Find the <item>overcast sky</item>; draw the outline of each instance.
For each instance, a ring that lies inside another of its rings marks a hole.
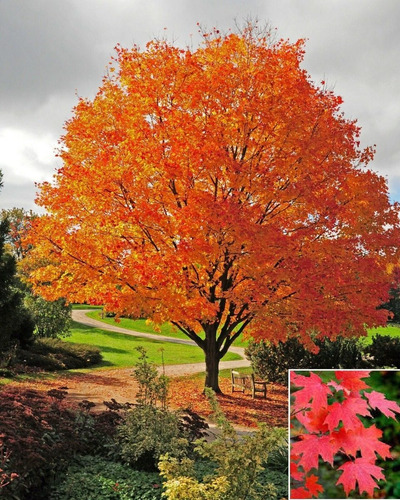
[[[392,201],[400,201],[400,0],[0,0],[0,167],[4,176],[4,187],[0,195],[0,208],[22,207],[39,211],[34,202],[36,191],[35,183],[50,180],[60,164],[54,155],[64,122],[70,118],[78,96],[93,98],[99,86],[117,43],[127,47],[137,44],[143,47],[148,40],[166,35],[178,45],[199,44],[197,22],[207,28],[228,29],[250,17],[266,22],[277,29],[278,36],[295,41],[300,38],[307,38],[306,55],[303,65],[315,82],[326,81],[329,87],[344,99],[343,110],[347,118],[356,119],[362,128],[362,145],[377,145],[377,154],[371,167],[387,178]]]

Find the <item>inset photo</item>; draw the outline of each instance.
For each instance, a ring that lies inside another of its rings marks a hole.
[[[345,499],[400,498],[400,370],[289,370],[290,390],[290,460],[289,499]]]

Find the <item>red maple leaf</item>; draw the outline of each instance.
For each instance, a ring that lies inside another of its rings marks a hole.
[[[365,370],[359,371],[352,370],[350,371],[335,371],[335,376],[340,383],[340,386],[351,391],[358,391],[369,387],[361,378],[368,378],[370,372]]]
[[[302,387],[304,388],[292,394],[294,395],[295,401],[294,408],[298,409],[303,408],[310,407],[311,400],[314,408],[327,407],[327,395],[332,393],[328,386],[318,376],[311,372],[309,377],[296,374],[295,372],[291,372],[291,382],[298,387]]]
[[[322,407],[320,408],[316,408],[311,411],[300,412],[295,415],[297,419],[304,427],[308,432],[321,432],[323,433],[329,430],[327,425],[324,422],[329,412],[328,406],[327,408]]]
[[[330,407],[330,411],[324,422],[328,425],[330,431],[334,430],[342,420],[344,428],[352,428],[359,425],[360,421],[356,414],[364,416],[370,415],[367,405],[367,403],[364,399],[357,397],[349,397],[341,403],[337,402],[333,403]]]
[[[364,395],[367,397],[370,407],[379,409],[385,416],[393,418],[397,418],[394,412],[400,413],[400,406],[396,402],[388,400],[385,398],[384,394],[374,391],[368,393],[365,392]]]
[[[323,491],[323,487],[321,485],[317,483],[318,479],[318,477],[314,475],[311,475],[306,478],[305,485],[311,495],[311,496],[316,497]]]
[[[332,440],[338,448],[339,448],[345,453],[354,457],[356,457],[357,451],[360,451],[362,457],[371,462],[375,462],[376,458],[375,452],[377,453],[383,458],[391,458],[390,446],[378,440],[382,435],[382,431],[374,425],[366,429],[361,423],[358,426],[351,429],[347,429],[343,427],[336,432],[332,433]]]
[[[319,456],[331,464],[333,464],[333,457],[337,449],[331,441],[331,437],[327,435],[319,436],[312,434],[301,435],[302,439],[292,445],[292,453],[298,455],[302,455],[298,465],[301,465],[306,472],[313,468],[318,468],[318,460]]]
[[[297,465],[294,461],[293,463],[293,457],[292,455],[292,460],[290,464],[290,475],[294,480],[301,481],[304,479],[304,472],[303,472],[298,469],[298,463]]]
[[[337,469],[342,470],[343,473],[336,484],[342,484],[344,488],[346,495],[356,487],[356,482],[358,482],[358,487],[361,494],[364,490],[372,498],[374,488],[378,488],[376,481],[373,478],[377,480],[384,479],[384,475],[382,473],[382,468],[372,464],[364,458],[358,458],[353,461],[348,462]]]
[[[291,499],[306,499],[310,498],[309,492],[304,488],[302,487],[298,487],[300,488],[291,489],[291,496],[290,494]]]

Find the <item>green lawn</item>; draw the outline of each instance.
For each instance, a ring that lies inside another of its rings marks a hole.
[[[92,345],[97,346],[101,350],[103,357],[103,361],[99,367],[108,367],[112,368],[123,367],[132,367],[137,363],[139,354],[135,347],[143,346],[147,351],[150,360],[158,365],[162,365],[162,355],[166,365],[171,364],[181,364],[203,362],[204,358],[203,352],[199,347],[195,346],[182,345],[136,337],[86,326],[79,323],[73,322],[71,329],[71,336],[64,339],[65,341]],[[231,360],[242,359],[237,355],[229,352],[222,360]]]
[[[188,340],[188,337],[177,329],[168,323],[164,323],[160,328],[160,331],[156,331],[152,325],[147,323],[145,319],[137,319],[135,320],[127,318],[120,318],[120,322],[116,322],[114,318],[110,317],[101,318],[101,311],[97,310],[93,310],[86,315],[89,317],[104,322],[108,324],[136,331],[155,334]],[[244,347],[248,346],[248,340],[243,340],[242,335],[234,342],[233,346]]]
[[[388,326],[384,327],[379,327],[371,329],[368,331],[368,335],[365,339],[366,344],[370,344],[372,341],[372,337],[377,334],[383,335],[387,335],[393,337],[400,337],[400,325],[396,324],[389,324]]]

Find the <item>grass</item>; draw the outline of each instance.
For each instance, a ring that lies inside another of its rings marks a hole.
[[[117,323],[113,317],[102,317],[102,312],[98,310],[93,310],[86,315],[89,317],[101,321],[108,324],[135,331],[154,334],[187,340],[188,338],[186,335],[178,330],[169,323],[165,323],[160,327],[160,331],[156,331],[155,328],[144,319],[137,319],[121,318]],[[246,347],[248,344],[248,340],[244,340],[242,334],[233,344],[234,346],[241,347]]]
[[[89,305],[85,304],[73,304],[72,307],[73,311],[75,308],[76,310],[97,309],[102,309],[102,306]]]
[[[400,337],[400,325],[398,324],[388,324],[387,326],[383,327],[379,327],[371,329],[368,331],[368,335],[365,339],[365,343],[368,344],[372,343],[372,337],[377,334],[384,336],[399,337]]]
[[[201,349],[196,346],[183,345],[131,336],[115,332],[107,331],[83,325],[79,323],[73,322],[71,329],[71,336],[64,339],[65,341],[96,346],[100,349],[103,356],[103,360],[101,364],[97,365],[98,368],[110,367],[117,368],[126,368],[134,366],[137,362],[139,357],[139,352],[135,349],[139,346],[143,346],[146,350],[150,360],[160,366],[164,360],[165,365],[175,364],[198,363],[204,361],[204,355]],[[241,359],[237,354],[229,353],[222,359],[227,360],[232,360]]]

